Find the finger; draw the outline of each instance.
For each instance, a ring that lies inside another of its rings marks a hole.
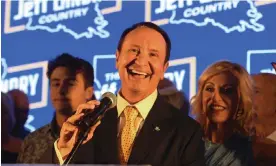
[[[83,115],[84,117],[84,113],[79,113],[81,114],[75,114],[68,118],[66,122],[68,122],[72,124],[75,124],[76,121],[80,120]]]
[[[100,103],[100,101],[96,100],[91,100],[86,103],[90,104],[99,105]]]
[[[95,129],[100,125],[101,121],[99,121],[93,126],[92,126],[85,141],[82,143],[85,144],[87,142],[93,137]]]
[[[63,145],[63,147],[67,149],[67,150],[63,152],[63,156],[67,156],[71,151],[75,144],[78,132],[78,127],[74,132],[72,136],[69,137],[71,138],[66,138],[69,140],[63,140],[65,141]]]
[[[78,131],[78,128],[72,124],[68,122],[64,122],[63,125],[63,126],[61,130],[61,134],[60,136],[62,141],[63,139],[63,142],[66,142],[70,141],[75,132]]]
[[[71,140],[70,141],[70,145],[72,145],[72,147],[75,145],[77,136],[78,136],[79,131],[78,128],[77,128],[74,133]]]
[[[69,131],[75,131],[77,128],[78,127],[74,125],[67,121],[63,123],[62,130],[66,132]]]
[[[90,139],[93,136],[95,129],[101,124],[101,121],[98,121],[95,125],[91,127],[89,133],[88,133],[88,138],[89,138],[89,136],[90,136]],[[91,135],[91,136],[90,135]]]
[[[96,106],[100,104],[100,102],[96,100],[92,100],[84,104],[79,105],[77,109],[76,114],[82,113],[84,109],[91,110],[93,110],[95,107]]]

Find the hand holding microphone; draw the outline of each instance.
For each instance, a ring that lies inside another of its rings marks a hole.
[[[100,123],[100,121],[103,117],[105,112],[110,108],[113,108],[116,104],[116,97],[113,93],[108,92],[104,94],[103,94],[102,98],[100,102],[96,100],[92,100],[84,104],[79,105],[75,114],[68,118],[66,122],[63,123],[60,133],[60,137],[57,143],[57,146],[63,158],[65,158],[72,150],[76,142],[80,137],[84,137],[85,139],[83,142],[83,144],[90,140],[93,136],[95,130]],[[88,135],[83,135],[85,130],[89,130],[87,134]]]

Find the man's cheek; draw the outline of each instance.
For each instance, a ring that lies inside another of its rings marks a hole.
[[[130,60],[128,59],[121,59],[118,63],[118,67],[121,68],[119,67],[124,67],[128,65],[130,62]]]
[[[164,72],[163,67],[164,66],[156,64],[152,64],[150,65],[152,70],[153,70],[154,73],[163,74],[164,76]]]

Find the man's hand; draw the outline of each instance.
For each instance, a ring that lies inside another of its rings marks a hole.
[[[95,100],[93,100],[83,104],[79,105],[75,114],[68,118],[67,121],[63,123],[60,133],[60,137],[57,143],[57,146],[61,154],[63,159],[70,153],[76,141],[79,131],[78,126],[76,126],[76,122],[78,122],[84,115],[83,110],[86,109],[93,111],[95,107],[96,106],[100,104],[100,102]],[[100,120],[98,123],[91,127],[88,135],[86,139],[83,143],[83,144],[90,140],[93,136],[94,132],[96,128],[100,123]]]

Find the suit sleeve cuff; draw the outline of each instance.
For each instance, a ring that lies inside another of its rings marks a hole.
[[[62,165],[64,163],[64,159],[63,159],[61,154],[57,146],[58,138],[54,143],[54,147],[58,160],[60,165]]]

